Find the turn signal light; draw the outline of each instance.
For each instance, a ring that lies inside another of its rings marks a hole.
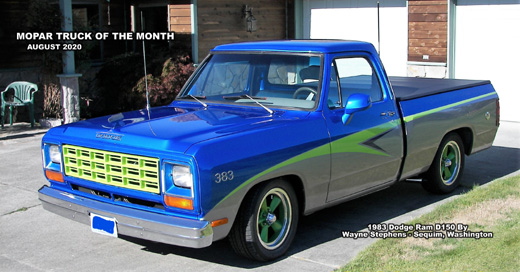
[[[225,218],[217,220],[211,222],[211,226],[214,227],[220,226],[228,223],[228,218]]]
[[[165,195],[164,197],[164,201],[167,206],[183,209],[191,210],[195,209],[193,207],[193,200],[191,199],[184,198]]]
[[[64,182],[63,174],[61,172],[57,172],[49,170],[45,170],[45,174],[48,179],[59,182]]]

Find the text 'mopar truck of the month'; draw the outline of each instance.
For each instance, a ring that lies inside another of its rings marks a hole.
[[[51,129],[42,139],[43,168],[50,185],[39,189],[39,197],[45,209],[91,226],[93,231],[114,236],[125,235],[180,246],[199,248],[210,246],[212,242],[228,237],[235,252],[248,258],[264,261],[280,257],[287,251],[293,241],[300,216],[386,188],[399,181],[419,176],[425,189],[435,193],[451,193],[459,184],[466,156],[491,147],[499,125],[499,102],[497,94],[489,81],[387,77],[377,52],[370,43],[351,41],[302,40],[253,42],[222,45],[213,49],[187,82],[177,98],[168,106],[145,109],[82,121]]]

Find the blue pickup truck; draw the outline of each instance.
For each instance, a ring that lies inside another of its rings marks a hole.
[[[388,77],[373,45],[364,42],[311,40],[307,41],[275,41],[240,43],[217,46],[199,66],[175,100],[167,106],[116,114],[65,125],[49,130],[42,140],[43,170],[50,184],[39,189],[39,197],[45,209],[91,226],[92,231],[112,236],[125,235],[180,246],[199,248],[210,246],[212,242],[227,237],[238,254],[251,259],[265,261],[279,257],[287,251],[295,235],[299,217],[388,187],[401,180],[420,177],[424,188],[432,193],[449,193],[459,185],[466,156],[491,147],[499,125],[499,98],[490,81]]]

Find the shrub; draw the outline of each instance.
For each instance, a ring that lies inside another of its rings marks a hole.
[[[136,109],[137,103],[133,102],[134,97],[131,91],[134,86],[142,76],[143,72],[142,61],[142,57],[138,54],[130,53],[116,56],[106,61],[104,65],[97,74],[97,92],[93,94],[92,100],[96,103],[92,105],[93,116],[98,116]]]
[[[61,93],[60,86],[56,79],[52,80],[52,77],[48,76],[44,76],[43,83],[42,81],[43,87],[43,117],[48,118],[56,118],[61,119],[62,115],[61,100]]]
[[[161,75],[155,78],[153,75],[147,75],[149,96],[151,106],[160,106],[168,104],[172,102],[195,69],[188,56],[178,56],[174,58],[169,58],[164,62]],[[146,102],[146,90],[145,77],[142,77],[133,89],[134,92],[138,93],[138,97],[144,98],[144,102]]]
[[[97,92],[93,95],[88,97],[93,99],[89,106],[92,112],[92,116],[99,116],[145,108],[146,104],[146,97],[145,78],[143,75],[143,62],[142,55],[132,53],[114,57],[107,61],[97,74]],[[145,77],[148,81],[148,87],[151,106],[161,106],[172,102],[194,70],[194,66],[188,56],[165,57],[163,54],[157,54],[157,56],[149,61],[147,67],[149,74]]]

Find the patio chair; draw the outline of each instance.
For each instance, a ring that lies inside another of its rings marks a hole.
[[[13,107],[24,106],[28,106],[30,115],[31,127],[34,127],[34,93],[38,90],[38,86],[33,83],[22,81],[17,81],[8,85],[5,90],[1,92],[1,127],[4,128],[4,117],[5,107],[9,105],[10,113],[10,125],[14,124],[13,123]],[[11,100],[7,93],[10,89],[14,90],[14,94]],[[9,101],[5,100],[9,98]]]

